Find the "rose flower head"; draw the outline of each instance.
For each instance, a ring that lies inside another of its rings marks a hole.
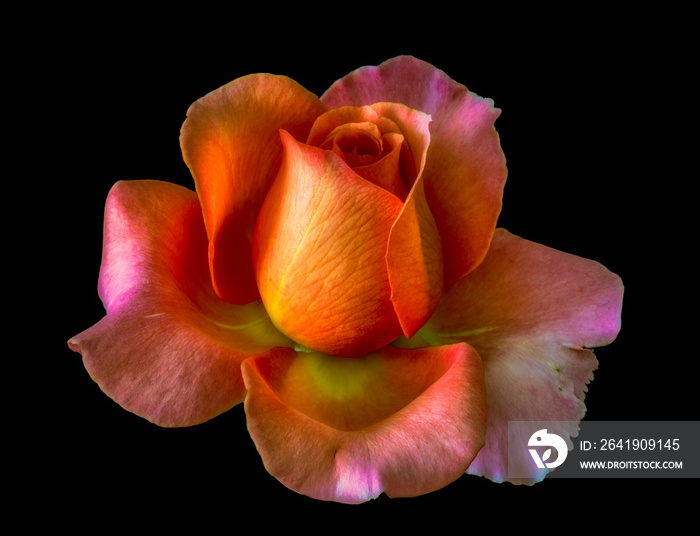
[[[508,170],[494,123],[500,111],[437,68],[414,57],[400,56],[376,66],[360,68],[336,82],[319,98],[288,77],[259,73],[239,78],[199,99],[189,109],[180,134],[181,151],[194,179],[194,190],[161,181],[121,181],[110,190],[105,209],[103,256],[97,288],[107,313],[98,323],[68,341],[104,392],[126,409],[161,426],[178,427],[200,424],[243,402],[249,431],[267,470],[289,488],[317,499],[356,503],[380,496],[416,496],[440,489],[467,472],[497,481],[532,482],[545,478],[546,469],[527,480],[508,477],[508,421],[552,421],[567,423],[549,431],[569,439],[585,411],[583,397],[597,362],[590,348],[611,343],[619,331],[623,288],[620,279],[598,263],[539,245],[496,227]]]

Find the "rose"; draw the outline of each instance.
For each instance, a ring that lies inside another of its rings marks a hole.
[[[188,426],[208,420],[243,401],[250,432],[268,470],[288,487],[320,499],[357,503],[380,494],[411,496],[439,489],[466,472],[506,481],[508,421],[540,420],[575,423],[583,416],[583,393],[597,362],[588,348],[612,342],[620,328],[621,280],[598,264],[535,244],[495,228],[506,174],[505,162],[493,124],[498,114],[491,101],[479,98],[428,63],[402,56],[376,67],[361,68],[335,83],[320,99],[286,77],[253,75],[238,79],[193,103],[180,135],[183,155],[193,175],[197,193],[162,181],[118,182],[108,196],[99,292],[108,313],[99,323],[69,341],[101,388],[125,408],[163,426]],[[550,431],[567,437],[575,431],[563,425]]]

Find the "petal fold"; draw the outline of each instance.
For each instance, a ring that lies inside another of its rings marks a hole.
[[[222,299],[240,305],[259,299],[251,259],[253,233],[258,212],[276,172],[282,152],[278,129],[284,129],[300,139],[305,139],[315,119],[326,110],[317,97],[289,78],[267,74],[256,74],[239,78],[200,99],[191,106],[181,130],[180,142],[184,159],[193,176],[203,209],[209,240],[209,264],[215,290]]]
[[[68,341],[69,347],[82,354],[87,370],[103,391],[126,409],[162,426],[187,426],[203,422],[229,409],[243,400],[245,391],[240,372],[240,362],[251,355],[262,354],[274,346],[293,344],[274,328],[259,301],[246,306],[237,306],[223,302],[216,296],[211,285],[207,263],[207,240],[198,199],[194,192],[173,184],[155,181],[118,182],[109,193],[105,210],[104,243],[98,291],[108,313],[100,322]]]
[[[610,344],[620,331],[623,288],[620,278],[598,263],[546,247],[515,236],[498,228],[488,254],[480,266],[445,292],[435,314],[412,341],[403,342],[408,346],[424,344],[446,344],[464,341],[475,347],[484,362],[489,408],[486,444],[470,467],[468,473],[483,475],[497,482],[508,480],[508,421],[538,421],[561,422],[564,428],[548,430],[566,437],[576,435],[578,429],[571,424],[579,421],[585,414],[584,397],[598,363],[590,348]],[[528,462],[528,452],[522,452],[523,460],[510,460],[514,464]]]
[[[430,116],[405,106],[391,103],[377,103],[372,106],[382,116],[397,124],[406,138],[413,162],[411,167],[416,173],[402,210],[392,228],[387,248],[387,266],[392,294],[391,298],[404,335],[410,338],[434,313],[443,289],[443,249],[441,237],[426,198],[424,183],[424,167],[431,138],[429,130]]]
[[[243,361],[243,374],[248,393],[244,404],[249,429],[268,471],[291,489],[318,499],[354,503],[366,501],[384,492],[391,496],[415,496],[441,488],[462,475],[482,444],[485,431],[486,399],[481,361],[475,350],[464,343],[443,347],[408,350],[386,347],[366,357],[351,360],[318,354],[279,349],[275,354]]]
[[[430,115],[432,119],[430,130],[431,140],[424,171],[426,197],[443,240],[445,265],[444,274],[445,283],[449,284],[463,277],[478,265],[486,254],[501,209],[503,190],[507,174],[505,159],[494,123],[500,112],[494,108],[492,100],[479,97],[430,64],[409,56],[399,56],[376,66],[363,67],[338,80],[322,95],[321,100],[330,108],[349,105],[358,106],[380,102],[400,103]]]

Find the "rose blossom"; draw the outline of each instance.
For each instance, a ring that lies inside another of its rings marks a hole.
[[[244,76],[203,97],[190,107],[180,137],[184,160],[192,172],[197,192],[162,181],[118,182],[109,193],[105,210],[104,243],[98,290],[107,312],[104,319],[69,341],[100,388],[123,407],[161,426],[189,426],[204,422],[243,402],[249,430],[268,471],[290,488],[318,499],[357,503],[380,495],[415,496],[439,489],[466,472],[507,481],[508,421],[578,422],[584,415],[583,395],[597,363],[590,348],[613,342],[620,328],[622,281],[599,264],[536,244],[496,228],[507,171],[494,123],[500,111],[428,63],[405,56],[349,73],[318,98],[289,78],[264,74]],[[576,428],[550,429],[568,438]]]

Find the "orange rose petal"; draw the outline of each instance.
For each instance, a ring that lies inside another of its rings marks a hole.
[[[377,67],[363,67],[338,80],[322,95],[321,100],[330,108],[350,105],[359,106],[380,102],[401,103],[432,116],[430,143],[424,173],[426,197],[443,240],[444,256],[444,277],[446,285],[456,281],[476,267],[486,254],[501,208],[503,189],[507,174],[504,155],[493,123],[500,113],[489,99],[480,98],[430,64],[409,56],[401,56],[390,60]]]
[[[240,373],[240,361],[251,355],[263,353],[276,346],[293,344],[272,326],[260,302],[241,307],[222,302],[212,290],[206,258],[207,239],[197,194],[174,184],[154,181],[118,182],[109,193],[105,211],[104,244],[98,291],[108,313],[100,322],[68,341],[69,347],[82,354],[87,370],[103,391],[126,409],[162,426],[189,426],[211,419],[242,401],[245,391]]]
[[[481,361],[477,353],[465,343],[449,346],[408,350],[386,347],[366,357],[353,360],[281,349],[268,356],[251,358],[242,363],[243,375],[248,393],[244,404],[249,430],[268,471],[291,489],[314,498],[349,503],[359,503],[376,497],[383,492],[390,496],[415,496],[439,489],[461,476],[482,445],[485,430],[486,398]]]
[[[300,143],[287,133],[281,132],[285,153],[279,173],[262,207],[256,229],[254,255],[258,285],[263,301],[272,320],[281,331],[303,346],[332,355],[354,356],[363,355],[390,342],[401,334],[391,300],[385,257],[390,228],[401,209],[400,201],[384,190],[360,178],[334,153]]]
[[[209,239],[209,264],[215,290],[222,299],[237,304],[246,304],[259,298],[252,266],[251,253],[253,233],[258,212],[276,171],[282,152],[278,131],[283,128],[302,140],[306,138],[315,119],[326,110],[317,97],[289,78],[263,74],[242,77],[205,96],[190,107],[182,128],[180,141],[185,162],[191,170],[202,205]]]
[[[386,259],[390,285],[392,293],[391,298],[404,335],[410,338],[421,328],[434,312],[437,307],[443,288],[443,259],[440,237],[423,193],[423,182],[419,179],[412,190],[399,217],[392,228],[389,240]]]
[[[475,347],[484,361],[489,406],[487,442],[468,471],[498,481],[508,480],[508,421],[547,421],[553,423],[549,432],[575,436],[576,427],[569,424],[579,422],[585,412],[584,395],[598,363],[590,348],[612,343],[619,331],[623,289],[620,279],[597,262],[568,254],[522,239],[500,228],[494,236],[491,249],[481,265],[464,279],[456,283],[445,293],[435,314],[410,344],[447,344],[464,341]],[[528,452],[523,451],[523,461],[531,462]],[[566,426],[558,430],[556,421],[563,421]]]
[[[387,103],[380,103],[372,106],[383,117],[389,118],[398,125],[406,138],[414,160],[413,166],[417,174],[403,208],[391,231],[387,251],[387,265],[395,310],[405,336],[410,338],[430,317],[436,308],[443,289],[443,254],[440,234],[427,202],[424,189],[423,171],[430,139],[429,126],[431,117],[405,106]]]

